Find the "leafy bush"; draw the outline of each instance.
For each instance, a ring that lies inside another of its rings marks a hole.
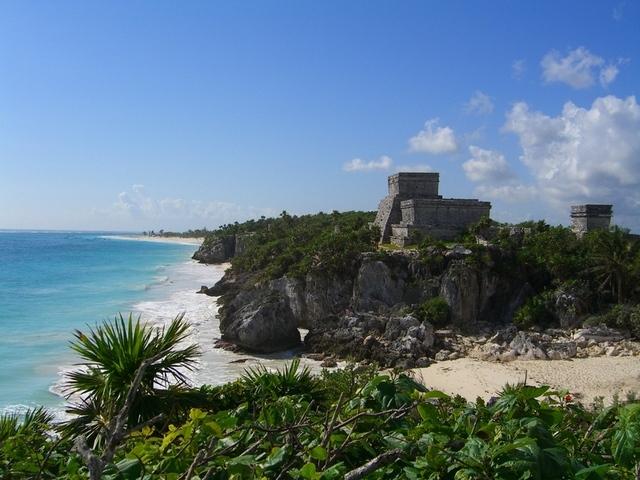
[[[342,275],[351,274],[360,252],[376,250],[380,230],[370,225],[376,215],[372,212],[334,212],[330,214],[321,213],[314,215],[292,216],[283,211],[280,217],[247,222],[223,227],[213,235],[223,235],[233,233],[254,233],[244,252],[232,260],[232,268],[238,272],[261,272],[266,278],[276,278],[286,275],[297,277],[303,277],[311,271]]]
[[[449,321],[450,311],[449,305],[447,303],[442,297],[435,297],[425,301],[415,310],[415,314],[418,319],[423,322],[426,321],[437,327],[447,325]]]
[[[549,304],[550,302],[549,293],[544,293],[530,298],[525,304],[516,311],[513,319],[513,323],[520,328],[524,329],[528,329],[534,326],[547,326],[554,323],[555,319]]]
[[[594,315],[585,320],[584,326],[606,325],[613,328],[618,328],[628,330],[635,338],[640,338],[640,305],[618,304],[613,306],[607,311],[599,315]]]
[[[316,401],[307,393],[310,377],[296,365],[280,373],[261,371],[227,389],[235,406],[222,410],[192,409],[186,419],[163,430],[148,426],[130,434],[117,450],[115,458],[104,468],[103,480],[137,479],[158,480],[183,478],[236,479],[338,479],[342,478],[473,479],[634,479],[640,462],[640,403],[599,405],[587,410],[565,392],[552,392],[548,387],[508,386],[488,403],[479,398],[475,403],[421,386],[405,375],[384,375],[352,368],[315,377],[313,387],[325,392],[325,401]],[[41,416],[39,422],[0,419],[0,475],[8,480],[41,479],[87,480],[87,469],[70,447],[73,439],[56,439],[45,433],[51,428],[50,418]],[[253,401],[238,387],[260,385],[261,401]],[[366,464],[372,465],[366,477],[355,476],[356,470]]]

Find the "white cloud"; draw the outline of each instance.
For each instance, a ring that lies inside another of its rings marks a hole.
[[[443,127],[438,126],[439,120],[436,118],[426,121],[424,129],[419,132],[413,137],[409,138],[409,149],[413,152],[420,152],[430,154],[441,154],[453,152],[457,150],[457,143],[453,129],[447,126]]]
[[[605,88],[614,81],[620,71],[616,65],[608,65],[600,71],[599,78],[600,84]]]
[[[504,156],[499,152],[480,148],[476,146],[470,146],[469,151],[472,158],[463,163],[462,167],[466,175],[471,181],[478,182],[498,183],[507,181],[514,178],[514,174],[511,169]]]
[[[583,47],[579,47],[569,52],[566,56],[562,56],[558,51],[553,50],[544,56],[541,62],[543,73],[543,78],[546,83],[561,82],[577,89],[587,88],[591,86],[595,83],[596,76],[598,76],[603,86],[610,84],[617,76],[618,70],[616,66],[611,64],[605,66],[605,60],[601,57],[592,53],[587,49]]]
[[[493,112],[494,108],[493,102],[490,97],[486,94],[478,90],[474,93],[470,99],[465,105],[465,111],[470,114],[483,115],[489,114]]]
[[[347,172],[372,171],[377,170],[388,170],[392,167],[393,161],[390,157],[384,155],[375,160],[373,160],[366,162],[359,158],[353,159],[343,165],[343,170]]]
[[[565,208],[571,203],[613,203],[617,213],[638,218],[637,209],[640,187],[640,107],[633,96],[623,99],[611,95],[595,99],[590,108],[581,108],[568,101],[559,115],[554,117],[530,110],[527,104],[522,102],[514,105],[507,116],[505,130],[518,135],[522,151],[521,160],[529,169],[536,181],[536,186],[542,195],[553,204]]]
[[[625,7],[627,2],[623,1],[624,2],[621,2],[615,6],[612,12],[612,16],[614,20],[618,21],[622,20],[624,15],[623,15]]]
[[[433,172],[433,168],[430,166],[426,164],[419,164],[415,165],[406,165],[398,166],[395,171],[402,172]]]
[[[518,80],[522,79],[525,73],[526,69],[526,61],[523,59],[516,59],[512,64],[512,77]]]
[[[262,215],[269,216],[277,214],[274,209],[241,206],[231,202],[187,200],[180,198],[168,198],[155,199],[147,194],[144,185],[137,184],[132,186],[130,191],[120,192],[112,208],[105,211],[95,211],[94,213],[102,217],[107,217],[122,224],[131,225],[137,228],[147,228],[147,226],[167,226],[177,224],[191,225],[192,227],[211,226],[215,226],[225,223],[245,220],[251,218],[256,218]]]
[[[538,191],[536,187],[532,185],[526,185],[519,183],[512,183],[514,184],[500,185],[481,185],[476,188],[476,193],[481,197],[485,197],[493,199],[499,199],[511,203],[515,203],[528,202],[538,198]]]

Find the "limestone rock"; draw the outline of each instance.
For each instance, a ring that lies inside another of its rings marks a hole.
[[[359,269],[354,286],[352,302],[355,310],[367,312],[378,312],[387,310],[395,304],[402,302],[404,286],[404,282],[402,278],[397,275],[393,275],[391,269],[384,262],[365,258],[362,263]]]
[[[194,254],[192,258],[202,263],[213,264],[228,262],[235,254],[235,235],[226,235],[207,239]]]
[[[450,308],[452,323],[460,327],[468,327],[477,321],[479,310],[479,287],[477,275],[474,269],[460,260],[453,260],[441,279],[440,294],[448,304]]]
[[[285,350],[300,345],[301,339],[297,326],[297,322],[286,301],[283,297],[274,295],[266,299],[261,298],[248,304],[236,312],[231,322],[225,325],[222,338],[250,351],[266,353]]]

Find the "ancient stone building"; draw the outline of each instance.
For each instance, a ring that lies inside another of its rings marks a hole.
[[[579,205],[571,206],[571,227],[573,231],[578,237],[582,237],[586,233],[595,229],[609,229],[612,215],[612,205],[602,204],[585,204]]]
[[[490,214],[491,204],[473,199],[445,199],[438,194],[439,182],[439,173],[398,173],[388,177],[388,195],[380,202],[375,222],[381,231],[381,243],[391,242],[400,246],[406,245],[414,237],[415,232],[435,238],[447,240],[455,238],[469,226]]]

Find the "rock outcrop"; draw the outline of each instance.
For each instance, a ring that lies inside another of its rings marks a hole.
[[[284,350],[298,346],[301,340],[297,325],[297,321],[284,297],[276,294],[265,298],[258,298],[248,303],[236,312],[231,321],[226,323],[223,332],[222,339],[233,343],[249,351],[265,353]]]
[[[245,251],[247,244],[254,234],[248,233],[246,234],[224,235],[219,235],[206,238],[204,242],[194,254],[192,258],[202,263],[211,264],[216,264],[230,261],[233,257],[241,254]]]
[[[471,251],[463,248],[454,248],[444,252],[434,251],[434,257],[441,259],[432,265],[414,252],[395,252],[390,254],[362,253],[352,276],[338,276],[312,272],[301,278],[282,277],[272,280],[263,280],[250,275],[238,275],[230,270],[218,284],[203,293],[221,297],[221,330],[225,339],[255,350],[274,351],[293,342],[290,329],[281,330],[282,341],[274,341],[275,331],[269,333],[258,347],[259,336],[255,335],[251,342],[241,342],[236,332],[241,324],[245,330],[264,321],[272,322],[272,315],[265,312],[277,306],[265,301],[275,295],[280,299],[277,307],[288,322],[293,318],[298,327],[310,329],[307,346],[316,352],[324,349],[344,356],[348,350],[366,351],[376,357],[389,357],[385,364],[394,364],[403,359],[408,359],[405,346],[409,340],[395,343],[380,333],[393,318],[403,318],[403,314],[426,300],[440,295],[450,307],[452,323],[459,328],[472,331],[480,322],[502,323],[510,321],[513,311],[528,298],[524,281],[512,272],[505,274],[496,273],[490,264],[479,266],[477,261],[470,261]],[[352,332],[349,337],[345,332],[365,328],[361,325],[370,327],[380,346],[372,347],[363,343],[367,335]],[[418,331],[411,331],[409,338],[420,338]],[[266,308],[260,309],[246,307],[265,304]],[[354,317],[363,320],[355,327]],[[249,322],[249,315],[256,315],[255,321]],[[416,354],[410,354],[412,362],[417,360]],[[424,350],[417,350],[419,355],[426,354]]]
[[[429,355],[433,354],[434,337],[433,328],[428,322],[421,322],[411,315],[399,316],[390,315],[386,316],[362,313],[331,318],[321,326],[309,332],[305,339],[305,344],[310,352],[327,354],[359,360],[373,361],[383,366],[409,368],[417,366],[425,366],[429,364]]]

